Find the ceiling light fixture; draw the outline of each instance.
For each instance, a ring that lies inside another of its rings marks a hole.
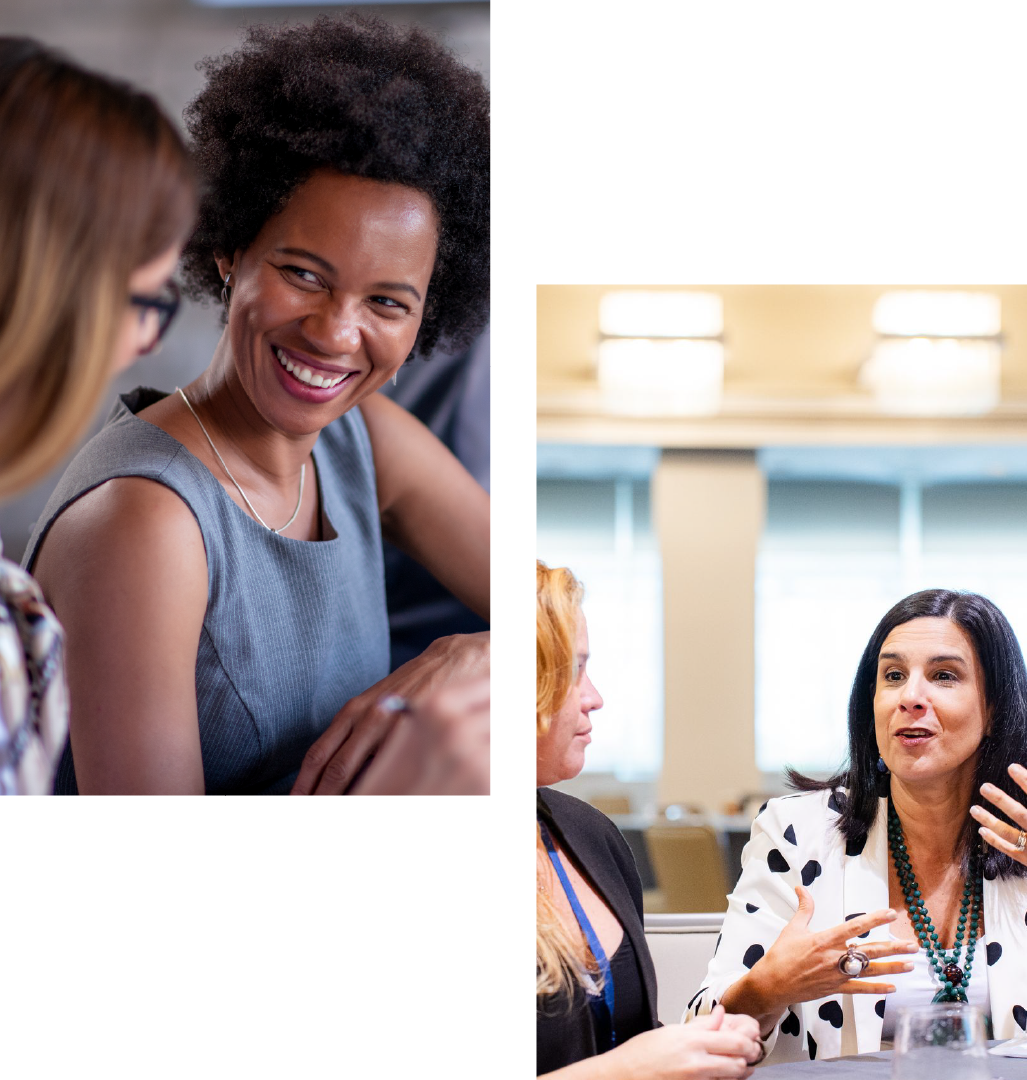
[[[722,298],[717,294],[686,291],[649,291],[634,290],[606,293],[600,303],[600,340],[598,350],[598,381],[608,411],[637,416],[708,415],[719,412],[723,390],[724,360]]]
[[[894,415],[925,416],[979,415],[992,409],[999,403],[1001,364],[1001,304],[994,294],[913,290],[885,292],[876,302],[872,319],[879,340],[860,372],[860,382],[872,391],[881,411]]]

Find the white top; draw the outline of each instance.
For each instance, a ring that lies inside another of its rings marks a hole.
[[[812,933],[834,928],[849,918],[889,907],[890,857],[887,833],[887,799],[879,799],[878,812],[864,843],[849,843],[835,828],[844,792],[820,791],[772,799],[754,820],[751,838],[742,855],[742,873],[729,898],[720,942],[704,979],[690,1003],[687,1019],[710,1012],[726,991],[769,950],[797,911],[796,885],[805,885],[816,904],[809,927]],[[971,976],[970,990],[987,987],[995,1039],[1009,1039],[1027,1029],[1027,878],[984,879],[982,893],[985,937],[978,942],[974,955],[983,966]],[[816,1060],[880,1051],[884,1014],[893,995],[845,994],[839,991],[826,997],[790,1004],[764,1042],[768,1062]],[[887,939],[887,929],[877,926],[865,937],[866,944]]]
[[[926,951],[922,948],[908,959],[914,964],[912,971],[881,977],[895,985],[895,993],[887,995],[882,1030],[882,1043],[893,1040],[897,1014],[900,1008],[929,1004],[940,988],[940,983],[929,962]],[[984,1014],[990,1015],[990,1000],[988,986],[986,939],[980,937],[975,948],[968,992],[968,1002],[980,1008]],[[891,933],[892,940],[899,940]]]

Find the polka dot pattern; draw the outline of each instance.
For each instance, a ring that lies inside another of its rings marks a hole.
[[[860,838],[847,840],[845,851],[846,855],[850,857],[856,857],[862,854],[868,838],[864,836]]]
[[[787,1014],[781,1025],[781,1032],[786,1035],[799,1036],[801,1028],[798,1016],[789,1009]]]
[[[790,824],[784,831],[784,839],[793,845],[797,844],[793,825]]]
[[[747,969],[751,969],[765,954],[764,947],[760,944],[756,943],[749,946],[743,957],[743,964]]]
[[[767,859],[767,864],[770,871],[776,873],[784,873],[789,871],[790,867],[787,861],[782,854],[777,848],[773,848],[768,852]]]
[[[886,999],[880,999],[875,1004],[875,1011],[878,1016],[883,1019],[885,1014],[886,1003]]]
[[[992,941],[987,946],[987,962],[988,966],[994,965],[1000,958],[1002,954],[1002,947],[1000,943]]]
[[[817,1044],[812,1035],[807,1031],[807,1040],[809,1055],[811,1060],[816,1060]]]
[[[820,1018],[827,1021],[836,1029],[841,1029],[843,1022],[843,1015],[841,1004],[836,1000],[832,999],[827,1001],[821,1005],[818,1011]]]
[[[809,887],[812,883],[822,872],[821,864],[815,860],[809,860],[803,867],[801,873],[801,879],[804,886]]]

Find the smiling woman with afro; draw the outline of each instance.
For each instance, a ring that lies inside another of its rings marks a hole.
[[[319,18],[310,26],[254,27],[236,52],[203,62],[207,83],[185,113],[201,185],[199,224],[183,255],[185,287],[194,298],[219,298],[226,324],[206,371],[173,394],[140,388],[122,397],[104,427],[74,460],[39,519],[27,556],[66,631],[72,732],[55,784],[59,792],[375,793],[464,789],[449,746],[466,724],[481,734],[481,689],[488,698],[489,632],[443,636],[391,673],[382,548],[383,538],[414,559],[487,624],[489,616],[489,497],[431,431],[379,391],[412,355],[465,345],[487,320],[489,213],[488,97],[482,79],[427,34],[363,17]],[[436,750],[424,743],[449,689],[476,684],[479,704],[438,725]]]
[[[228,254],[250,245],[267,219],[281,209],[297,186],[318,168],[330,167],[342,173],[406,185],[428,195],[439,217],[440,231],[436,261],[417,344],[423,356],[439,344],[456,347],[468,343],[487,320],[489,289],[489,101],[481,75],[464,66],[429,34],[415,28],[401,32],[379,19],[353,16],[344,19],[321,17],[308,26],[250,28],[244,45],[236,52],[202,62],[208,83],[184,114],[205,188],[198,227],[184,257],[186,292],[194,298],[220,297],[223,283],[215,264],[214,253]]]

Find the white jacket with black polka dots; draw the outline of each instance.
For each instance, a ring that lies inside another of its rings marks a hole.
[[[888,880],[887,799],[880,799],[878,813],[863,846],[848,845],[836,826],[840,793],[825,791],[786,796],[769,801],[756,817],[749,840],[742,854],[742,874],[729,899],[720,940],[702,985],[684,1013],[683,1021],[710,1012],[725,991],[762,957],[797,910],[796,886],[803,883],[811,892],[815,906],[810,928],[814,932],[831,928],[849,918],[889,907]],[[880,1051],[885,1001],[873,995],[838,995],[790,1005],[765,1041],[766,1061],[773,1063]],[[983,899],[988,981],[994,1038],[1008,1039],[1027,1031],[1027,878],[984,880]],[[869,931],[867,940],[887,939],[887,926]]]

